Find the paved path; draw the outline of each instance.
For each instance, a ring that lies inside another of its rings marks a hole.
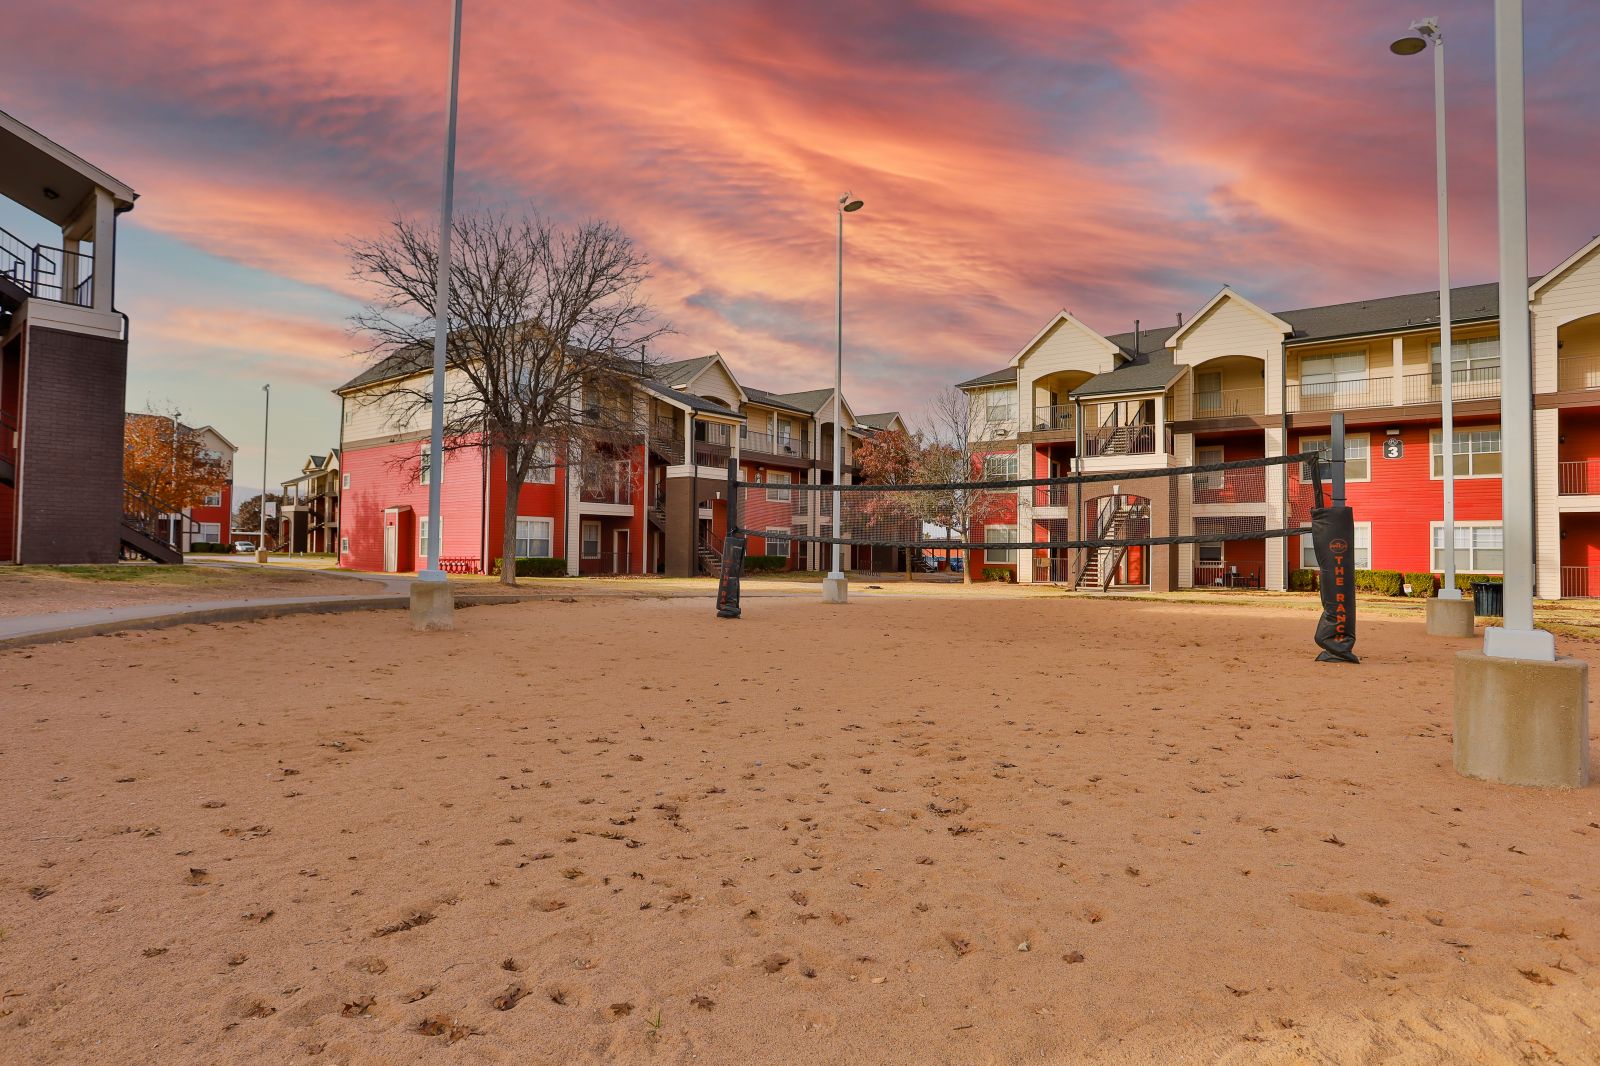
[[[0,649],[51,640],[70,639],[130,629],[159,628],[184,624],[235,621],[289,614],[391,608],[407,605],[409,601],[404,589],[373,596],[264,597],[121,606],[0,618]]]

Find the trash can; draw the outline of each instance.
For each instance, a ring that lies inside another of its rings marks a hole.
[[[1503,586],[1501,582],[1473,581],[1471,585],[1473,596],[1474,614],[1478,616],[1490,616],[1499,617],[1503,616]]]

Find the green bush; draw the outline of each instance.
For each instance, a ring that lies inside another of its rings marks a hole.
[[[746,572],[755,573],[783,571],[787,566],[789,561],[787,556],[779,555],[753,555],[745,557],[744,568]]]
[[[515,563],[515,575],[519,577],[558,577],[567,575],[566,562],[564,558],[516,558]],[[489,573],[497,575],[501,572],[502,559],[496,558]]]
[[[1404,582],[1412,586],[1410,595],[1414,598],[1431,598],[1434,594],[1437,584],[1435,575],[1430,572],[1424,573],[1411,572],[1404,574]]]
[[[1465,594],[1472,595],[1472,582],[1502,583],[1503,579],[1500,575],[1481,575],[1457,573],[1455,581],[1456,587]]]
[[[1290,591],[1317,591],[1319,587],[1320,570],[1313,568],[1298,568],[1290,571],[1288,587]]]
[[[1014,572],[1008,567],[995,567],[984,567],[982,571],[982,580],[987,581],[994,581],[1008,583],[1014,580]]]
[[[215,553],[227,554],[233,552],[233,546],[229,544],[202,542],[191,542],[187,552],[200,554]]]
[[[1356,570],[1355,575],[1355,585],[1357,590],[1388,596],[1404,596],[1404,575],[1397,571],[1387,570]]]

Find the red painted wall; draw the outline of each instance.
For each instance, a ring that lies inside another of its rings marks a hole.
[[[191,520],[195,523],[217,523],[220,528],[220,542],[224,544],[232,544],[231,525],[233,506],[233,487],[231,482],[223,486],[220,507],[195,506],[190,509]]]
[[[523,484],[518,495],[516,515],[552,519],[552,556],[562,558],[566,557],[566,467],[557,466],[553,484]],[[504,482],[505,466],[503,455],[497,451],[493,454],[489,474],[488,494],[489,506],[487,533],[488,553],[486,557],[490,565],[501,556],[502,535],[506,494]]]
[[[416,517],[427,516],[429,487],[415,482],[416,459],[420,450],[420,440],[347,450],[342,453],[342,471],[350,476],[350,487],[341,493],[340,535],[349,539],[349,552],[341,552],[340,565],[353,569],[373,571],[383,570],[383,513],[387,507],[408,506]],[[470,446],[450,452],[445,459],[442,492],[443,528],[442,556],[477,559],[481,570],[483,551],[483,451]]]
[[[1402,459],[1389,460],[1382,458],[1384,428],[1376,425],[1368,432],[1371,481],[1348,483],[1347,497],[1357,523],[1372,523],[1372,568],[1416,572],[1431,569],[1430,523],[1443,519],[1443,481],[1430,479],[1429,426],[1406,426],[1400,434],[1404,450]],[[1501,478],[1466,478],[1455,479],[1456,518],[1463,521],[1498,521],[1501,517]],[[1326,433],[1294,431],[1289,445],[1299,451],[1303,438],[1326,437]],[[1497,425],[1495,421],[1470,423],[1457,422],[1457,429]]]
[[[1004,493],[999,503],[986,513],[981,527],[972,531],[971,538],[982,541],[988,526],[1005,527],[1015,531],[1018,519],[1017,490],[1009,490]],[[969,553],[973,579],[981,579],[984,566],[1004,566],[1014,574],[1017,566],[1014,562],[989,562],[985,550],[977,549]],[[974,453],[974,479],[982,478],[984,457],[994,452],[1014,452],[1014,448],[1003,448]],[[1020,549],[1012,554],[1018,557],[1026,557],[1031,553]],[[1026,467],[1019,467],[1018,477],[1029,477]]]

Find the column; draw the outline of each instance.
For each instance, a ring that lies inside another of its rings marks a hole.
[[[1266,526],[1270,529],[1283,528],[1287,519],[1284,506],[1284,498],[1286,487],[1286,466],[1276,465],[1266,467]],[[1287,576],[1284,563],[1286,550],[1283,538],[1275,538],[1266,544],[1266,570],[1264,584],[1267,589],[1282,591],[1287,588]],[[1285,455],[1286,431],[1281,427],[1269,427],[1264,430],[1264,454],[1269,457]]]

